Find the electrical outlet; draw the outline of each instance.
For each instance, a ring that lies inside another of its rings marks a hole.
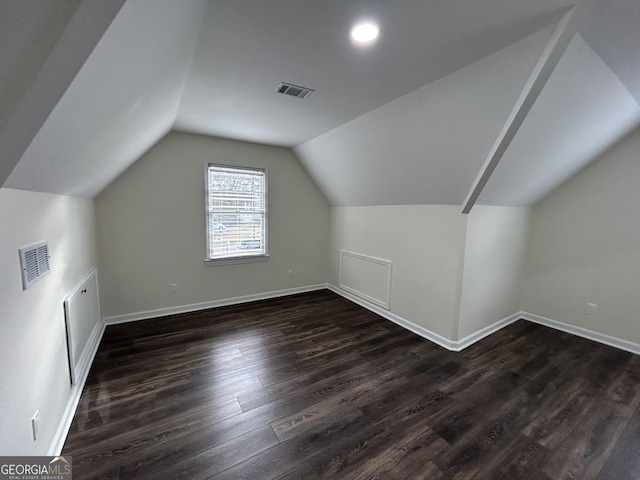
[[[587,305],[586,312],[587,314],[592,315],[597,315],[598,311],[598,305],[593,303],[588,303]]]
[[[170,286],[170,292],[173,293],[177,293],[178,291],[178,284],[176,283],[172,283]]]
[[[33,439],[35,442],[38,438],[39,434],[39,410],[36,410],[31,420],[32,425],[32,429]]]
[[[289,278],[293,277],[293,272],[294,274],[293,270],[288,270],[288,276]]]

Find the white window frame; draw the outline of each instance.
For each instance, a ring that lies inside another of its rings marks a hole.
[[[220,162],[212,160],[205,160],[204,165],[204,173],[205,227],[205,264],[209,266],[239,264],[259,262],[264,262],[269,260],[268,237],[268,212],[269,208],[268,203],[268,169],[263,166],[244,164],[238,164],[226,162]],[[252,171],[263,171],[265,184],[264,199],[264,254],[252,255],[227,256],[219,258],[211,258],[210,255],[211,250],[210,245],[211,240],[210,235],[210,218],[209,193],[209,170],[210,166]]]

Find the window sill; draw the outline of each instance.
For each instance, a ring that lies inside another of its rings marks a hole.
[[[225,258],[217,259],[208,259],[204,261],[206,266],[218,266],[238,264],[245,264],[250,263],[265,262],[270,259],[270,255],[258,255],[254,256],[242,256]]]

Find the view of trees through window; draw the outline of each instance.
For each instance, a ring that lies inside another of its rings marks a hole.
[[[208,171],[208,242],[209,258],[214,259],[258,255],[266,255],[266,175],[264,170],[209,164]]]

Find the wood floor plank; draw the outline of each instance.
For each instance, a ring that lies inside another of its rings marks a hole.
[[[421,435],[426,442],[430,444],[438,442],[442,444],[446,443],[429,429],[426,418],[422,414],[433,406],[440,404],[436,395],[416,399],[408,391],[403,395],[399,395],[396,402],[390,402],[387,395],[372,398],[369,404],[362,408],[366,415],[329,436],[321,436],[324,445],[322,449],[290,473],[291,478],[298,476],[306,477],[316,475],[322,478],[344,478],[350,475],[358,475],[363,467],[371,458],[381,457],[391,444],[409,442],[417,435]],[[314,441],[318,437],[312,436]]]
[[[167,464],[165,461],[155,462],[142,470],[142,474],[149,478],[177,480],[181,479],[190,480],[207,479],[218,472],[223,471],[239,462],[256,455],[279,443],[269,424],[232,439],[228,442],[221,444],[196,455],[188,457],[180,462]]]
[[[640,407],[638,407],[634,413],[627,426],[606,462],[597,477],[597,480],[635,480],[640,478]]]
[[[582,421],[575,428],[550,459],[544,470],[552,479],[564,478],[568,476],[593,478],[597,476],[611,454],[622,433],[626,428],[633,414],[640,404],[640,362],[612,350],[605,366],[613,381],[602,395],[597,398]]]
[[[211,478],[220,479],[386,479],[553,480],[566,478],[623,480],[640,477],[640,357],[545,327],[520,320],[457,353],[439,347],[329,291],[320,291],[107,327],[80,400],[63,452],[73,456],[75,477],[85,479]]]
[[[360,414],[371,413],[366,411],[373,399],[380,398],[383,403],[385,398],[391,395],[395,398],[400,398],[407,390],[402,391],[403,383],[395,372],[388,372],[357,384],[346,390],[323,400],[293,414],[279,419],[271,423],[280,441],[285,441],[296,436],[307,433],[313,429],[321,429],[335,417],[335,412],[356,409]]]
[[[547,460],[552,453],[537,442],[523,435],[517,435],[515,439],[503,448],[496,449],[491,456],[486,459],[473,477],[473,480],[482,480],[486,479],[499,480],[505,480],[535,478],[542,478],[544,475],[537,472],[545,465]]]

